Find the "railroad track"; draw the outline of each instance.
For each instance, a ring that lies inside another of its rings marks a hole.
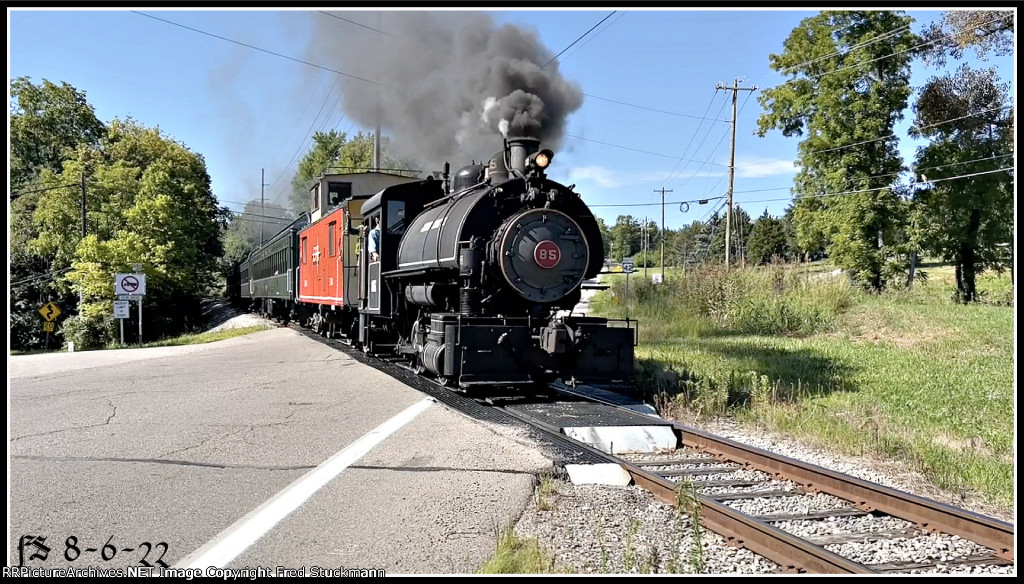
[[[311,338],[337,348],[360,361],[386,373],[477,419],[501,423],[522,422],[554,445],[563,461],[619,463],[636,485],[649,490],[660,501],[675,506],[680,485],[688,483],[697,493],[703,526],[725,538],[730,545],[743,546],[777,563],[782,571],[802,573],[914,573],[944,567],[958,568],[1014,565],[1014,528],[1012,524],[726,439],[681,424],[668,422],[679,438],[677,451],[659,454],[612,455],[570,438],[542,419],[509,406],[523,400],[514,396],[471,399],[414,374],[399,364],[375,359],[339,341],[324,339],[304,329],[292,327]],[[639,416],[616,403],[560,384],[551,387],[558,399],[587,400]]]

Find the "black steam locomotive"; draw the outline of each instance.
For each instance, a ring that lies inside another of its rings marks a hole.
[[[565,315],[580,301],[582,282],[597,275],[603,264],[603,245],[596,219],[577,193],[544,175],[554,155],[529,137],[511,140],[485,164],[472,164],[459,169],[448,185],[448,177],[389,185],[364,198],[350,192],[323,201],[340,209],[334,223],[327,212],[307,226],[292,226],[281,235],[292,241],[295,255],[275,272],[287,288],[260,295],[260,282],[247,275],[261,271],[251,260],[242,266],[237,291],[268,313],[298,320],[324,333],[345,335],[367,352],[403,359],[418,372],[430,374],[445,385],[466,389],[483,386],[528,385],[553,381],[629,384],[636,334],[629,321]],[[326,285],[328,279],[338,292],[315,291],[310,277]],[[330,255],[324,268],[322,239],[326,237]],[[336,232],[357,240],[351,246]],[[337,250],[337,266],[330,262]]]

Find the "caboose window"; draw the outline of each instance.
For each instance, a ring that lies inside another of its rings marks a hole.
[[[301,241],[301,262],[303,265],[307,263],[307,238],[303,237]]]
[[[330,205],[336,205],[351,197],[351,182],[328,182],[328,200]]]
[[[328,253],[329,257],[333,257],[335,254],[335,230],[336,222],[332,222],[328,224]]]
[[[312,211],[316,211],[320,209],[320,199],[319,194],[320,186],[318,182],[311,190],[312,201],[311,208]]]

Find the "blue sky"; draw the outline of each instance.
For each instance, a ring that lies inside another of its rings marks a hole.
[[[205,157],[217,197],[235,211],[259,193],[261,167],[266,169],[268,199],[284,200],[296,159],[308,149],[310,130],[358,131],[333,98],[344,86],[337,75],[125,11],[100,10],[68,11],[9,10],[9,75],[68,82],[85,93],[102,121],[130,116],[147,126],[156,126]],[[556,153],[551,172],[555,179],[574,184],[591,205],[659,203],[655,189],[667,188],[669,202],[723,196],[727,189],[729,92],[714,90],[717,83],[741,78],[741,86],[771,87],[784,79],[768,68],[768,54],[779,51],[791,30],[815,11],[746,9],[715,11],[620,10],[559,58],[562,75],[579,84],[586,96],[582,107],[569,117],[568,137]],[[763,139],[753,134],[760,109],[755,96],[741,91],[736,144],[736,202],[753,215],[782,213],[787,202],[751,202],[788,197],[798,140],[773,131]],[[314,19],[330,19],[313,11],[150,11],[146,12],[174,22],[299,59],[306,59]],[[604,10],[490,12],[495,21],[534,29],[553,54],[563,49],[612,11]],[[716,202],[681,212],[677,204],[666,206],[666,226],[673,228],[703,217]],[[620,213],[661,218],[659,206],[595,207],[595,212],[611,224]],[[996,67],[1004,82],[1015,82],[1014,57],[992,57],[983,65]],[[917,88],[939,71],[914,62],[912,83]],[[912,11],[915,32],[940,17],[939,11]],[[901,152],[911,157],[915,142],[901,138]],[[340,36],[354,25],[333,18]],[[902,137],[911,120],[906,118],[897,129]],[[616,104],[608,99],[669,113]],[[697,162],[678,162],[684,154]]]

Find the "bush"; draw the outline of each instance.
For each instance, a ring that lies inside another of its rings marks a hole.
[[[74,342],[76,350],[100,349],[118,337],[117,327],[115,319],[111,316],[88,315],[84,316],[76,315],[66,319],[60,330],[65,342],[65,348],[69,341]]]

